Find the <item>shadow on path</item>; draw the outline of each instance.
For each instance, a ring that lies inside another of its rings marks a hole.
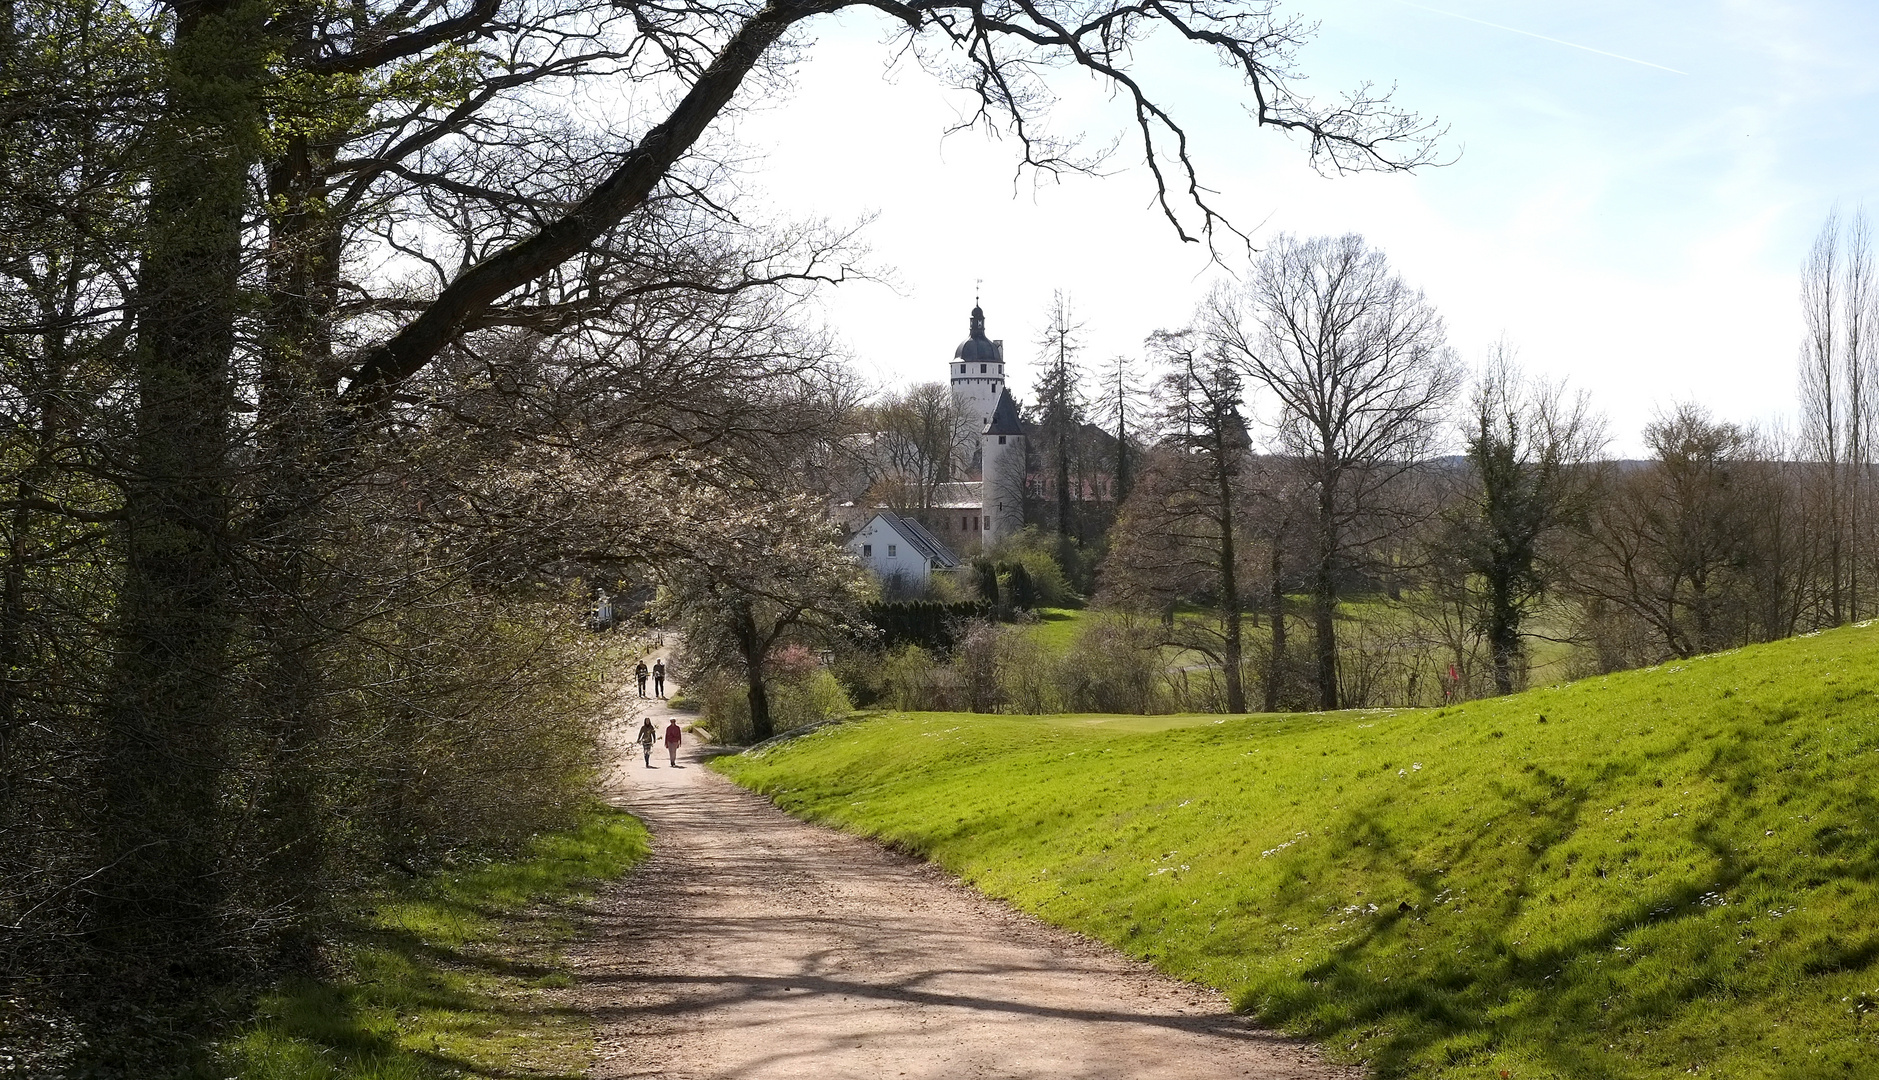
[[[623,724],[609,798],[642,818],[653,833],[653,857],[599,900],[598,933],[576,953],[582,1002],[600,1021],[598,1080],[646,1077],[757,1080],[1052,1078],[1205,1080],[1228,1077],[1354,1080],[1361,1073],[1325,1065],[1311,1046],[1273,1035],[1232,1014],[1218,994],[1165,977],[1099,946],[1024,917],[955,883],[937,870],[863,840],[793,819],[706,768],[689,734],[679,770],[664,766],[662,746],[646,769]],[[631,695],[627,703],[651,715],[662,732],[671,710]]]

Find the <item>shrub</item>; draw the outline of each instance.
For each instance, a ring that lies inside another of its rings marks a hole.
[[[930,653],[916,645],[907,645],[886,655],[881,664],[885,700],[895,708],[903,710],[957,710],[965,707],[962,682],[948,666],[937,661]]]
[[[1066,606],[1080,602],[1052,550],[1055,540],[1042,534],[1034,527],[1029,527],[999,545],[994,552],[1009,589],[1011,570],[1021,566],[1030,589],[1033,602],[1038,606]],[[1008,594],[1004,599],[1015,604],[1018,600]]]
[[[787,677],[774,677],[766,682],[775,732],[781,733],[852,711],[854,707],[842,685],[833,674],[818,664],[806,672]],[[704,703],[705,724],[716,742],[732,745],[747,745],[753,736],[746,683],[717,675],[707,680],[700,695]]]
[[[1058,663],[1033,634],[1014,628],[998,628],[993,639],[993,664],[999,711],[1037,715],[1064,711],[1064,702],[1059,683]]]
[[[1081,623],[1071,648],[1058,667],[1063,700],[1071,711],[1142,714],[1165,711],[1167,707],[1165,680],[1166,666],[1156,629],[1122,614],[1107,613],[1088,617]]]

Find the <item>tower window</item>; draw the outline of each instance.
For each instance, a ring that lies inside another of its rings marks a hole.
[[[980,373],[987,373],[987,365],[981,363],[980,368]]]
[[[1005,445],[1008,437],[1004,435],[1000,435],[998,440],[1000,445]]]

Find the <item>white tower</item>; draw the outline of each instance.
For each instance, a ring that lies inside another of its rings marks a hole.
[[[982,441],[982,514],[984,521],[984,545],[989,548],[1008,535],[1014,535],[1022,529],[1024,521],[1025,438],[1015,402],[1007,388],[1001,388],[994,408],[983,430]]]
[[[1003,357],[1002,340],[994,341],[986,338],[983,311],[976,304],[970,314],[969,338],[957,347],[949,371],[951,386],[961,418],[961,425],[969,433],[981,433],[989,423],[1006,383]]]

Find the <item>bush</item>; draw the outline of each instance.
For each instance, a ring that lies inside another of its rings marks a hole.
[[[1167,710],[1166,676],[1167,665],[1159,645],[1160,635],[1155,629],[1123,614],[1091,615],[1082,622],[1070,650],[1058,667],[1063,697],[1071,710],[1106,713],[1150,714]]]
[[[1017,628],[999,628],[994,639],[993,664],[999,711],[1036,715],[1063,712],[1065,704],[1059,681],[1059,664],[1033,634]]]
[[[937,661],[930,653],[916,645],[906,645],[886,655],[880,662],[885,701],[900,710],[957,710],[965,707],[963,684],[950,667]]]
[[[1070,585],[1063,569],[1052,550],[1055,540],[1042,534],[1034,527],[1028,527],[995,548],[995,557],[1006,580],[1007,589],[1006,602],[1019,604],[1019,599],[1008,594],[1012,569],[1021,567],[1030,590],[1034,606],[1058,607],[1075,605],[1082,602]]]
[[[842,685],[831,672],[817,665],[805,672],[774,676],[766,683],[774,729],[778,734],[852,711],[854,707]],[[753,738],[747,686],[743,681],[715,675],[707,680],[700,696],[704,704],[704,724],[718,743],[733,745],[747,745]]]

